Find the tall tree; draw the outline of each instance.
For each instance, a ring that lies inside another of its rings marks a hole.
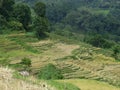
[[[39,38],[43,38],[46,37],[45,31],[46,32],[48,32],[49,28],[49,23],[47,19],[47,18],[40,17],[36,17],[35,21],[34,22],[34,28],[36,32],[36,36]]]
[[[28,30],[28,26],[31,20],[31,11],[28,5],[24,4],[17,4],[14,8],[14,14],[13,14],[16,19],[22,23],[24,28],[27,30]]]
[[[46,5],[44,3],[40,2],[39,2],[35,4],[34,9],[34,10],[38,16],[43,17],[45,17],[46,11]]]
[[[36,32],[36,36],[39,38],[44,38],[46,36],[45,31],[46,33],[49,29],[49,24],[48,20],[45,16],[46,12],[46,5],[43,3],[40,2],[36,3],[34,7],[34,11],[36,12],[37,16],[34,21],[34,28]]]
[[[0,0],[0,14],[3,15],[7,20],[11,15],[12,10],[13,12],[13,6],[15,3],[15,1],[13,0]]]

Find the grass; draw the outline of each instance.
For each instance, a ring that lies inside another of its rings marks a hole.
[[[4,68],[0,67],[0,74],[1,72],[0,77],[0,90],[48,90],[46,89],[53,90],[57,90],[53,88],[55,87],[52,87],[44,82],[44,81],[39,82],[35,79],[31,77],[26,77],[26,78],[22,76],[20,76],[18,72],[15,72],[13,70],[6,68]],[[47,86],[48,87],[43,87],[43,85]],[[13,74],[14,73],[14,76]]]
[[[72,84],[65,82],[51,81],[53,80],[49,81],[51,80],[48,81],[46,82],[52,86],[56,87],[57,89],[58,90],[79,90],[81,89],[76,86]]]
[[[50,40],[42,40],[38,41],[31,33],[26,33],[28,34],[19,34],[1,35],[0,38],[0,46],[1,44],[0,51],[0,60],[10,60],[11,62],[11,64],[18,63],[21,59],[25,57],[27,58],[31,58],[32,62],[32,72],[38,72],[39,69],[49,63],[52,63],[62,70],[63,74],[65,77],[66,78],[79,78],[81,77],[93,79],[98,78],[102,79],[102,81],[106,81],[109,83],[120,86],[119,72],[120,74],[119,68],[120,62],[116,62],[114,58],[112,58],[110,54],[113,53],[111,52],[113,51],[104,49],[93,47],[90,45],[80,42],[76,41],[78,40],[68,39],[68,38],[57,35],[51,35],[49,39]],[[36,49],[38,52],[40,53],[36,53]],[[1,63],[7,63],[1,61]]]
[[[31,39],[29,37],[22,37],[22,39],[21,38],[16,38],[16,37],[10,38],[10,40],[15,42],[18,44],[23,48],[26,50],[34,53],[38,53],[38,51],[35,48],[27,44],[26,41],[25,41],[26,39],[23,38],[27,38],[28,40],[27,41]],[[28,38],[29,38],[29,39]]]
[[[120,88],[118,88],[114,86],[110,85],[107,83],[102,82],[94,80],[80,79],[72,79],[68,80],[62,80],[58,82],[63,82],[64,83],[65,82],[70,83],[77,86],[78,87],[82,89],[80,90],[120,90]]]
[[[37,84],[38,85],[42,82],[46,82],[48,86],[49,85],[51,86],[49,87],[54,87],[55,89],[56,90],[79,90],[81,89],[76,86],[72,84],[65,82],[63,83],[56,80],[39,80],[33,79],[33,81],[30,81],[29,77],[25,77],[21,76],[18,72],[14,72],[13,76],[14,74],[13,78],[14,77],[18,79],[24,80],[24,81],[33,83],[34,85]]]

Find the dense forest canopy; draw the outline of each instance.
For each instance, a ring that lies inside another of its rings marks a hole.
[[[66,31],[70,33],[77,33],[86,35],[84,40],[86,40],[86,36],[90,36],[90,37],[95,34],[105,35],[104,36],[104,38],[110,40],[112,40],[118,43],[120,42],[120,1],[118,0],[14,0],[0,0],[0,22],[1,26],[0,27],[2,30],[8,27],[8,28],[16,29],[20,30],[23,29],[26,31],[37,31],[37,34],[39,31],[39,36],[43,35],[44,34],[43,32],[49,31],[58,33],[62,35],[63,35],[64,31],[66,35]],[[50,28],[50,24],[51,26],[51,31]],[[37,3],[40,2],[39,4]]]

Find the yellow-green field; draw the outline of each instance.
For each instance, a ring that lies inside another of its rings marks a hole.
[[[77,86],[82,90],[120,90],[120,88],[115,87],[106,83],[93,80],[81,79],[72,79],[68,80],[63,80],[59,82],[63,82],[64,83],[65,82],[70,83]]]

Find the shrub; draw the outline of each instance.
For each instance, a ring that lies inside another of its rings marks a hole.
[[[118,55],[120,52],[120,46],[116,46],[113,48],[113,52],[112,56],[117,60],[119,59],[119,55]]]
[[[11,21],[8,23],[9,27],[10,28],[14,30],[23,30],[24,29],[22,23],[21,23],[17,21]]]
[[[47,79],[45,80],[54,79],[62,79],[63,77],[62,73],[61,75],[61,70],[56,67],[52,64],[49,64],[47,65],[40,70],[38,74],[38,78],[41,79]]]
[[[97,36],[86,38],[88,39],[87,42],[88,43],[96,47],[105,48],[111,48],[113,45],[114,44],[110,42],[105,39],[100,35],[97,35]]]
[[[31,66],[31,60],[28,58],[23,58],[20,63],[21,64],[25,65],[29,67]]]

